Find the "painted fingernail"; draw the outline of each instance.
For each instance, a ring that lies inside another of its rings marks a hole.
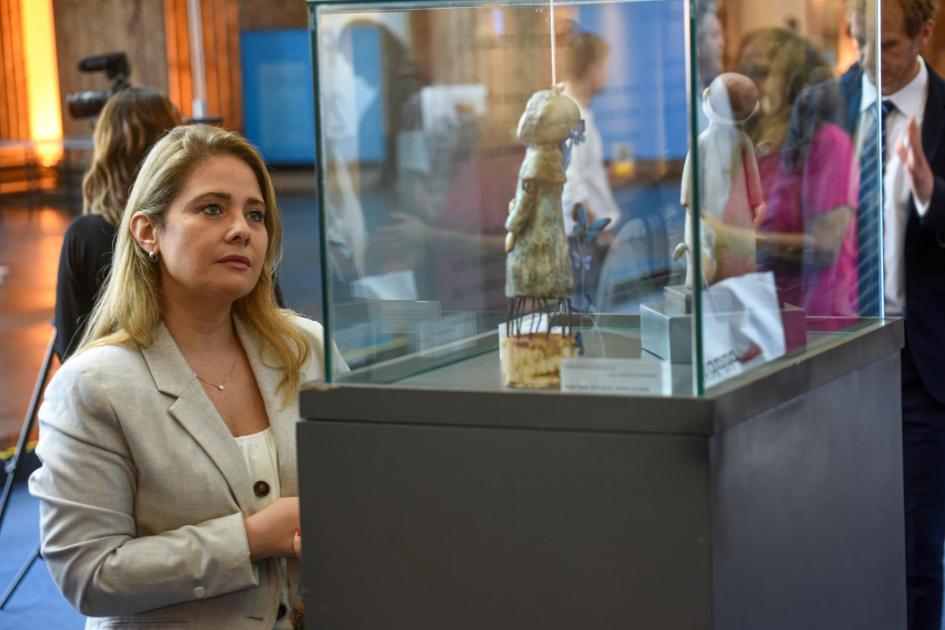
[[[301,536],[301,530],[302,529],[298,528],[295,533],[296,536]]]

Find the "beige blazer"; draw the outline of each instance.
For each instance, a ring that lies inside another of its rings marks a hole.
[[[279,575],[275,559],[251,564],[243,519],[252,512],[253,483],[236,442],[185,361],[168,330],[161,323],[149,348],[122,346],[99,347],[74,356],[62,366],[49,385],[40,412],[40,439],[36,450],[43,464],[29,479],[30,492],[39,498],[43,556],[56,584],[73,606],[90,618],[85,628],[272,628],[276,617]],[[298,397],[284,408],[277,388],[281,373],[263,363],[259,339],[237,320],[237,330],[259,386],[277,446],[282,497],[298,495],[294,424],[299,420]],[[310,383],[322,377],[323,353],[322,327],[313,321],[292,318],[309,339],[312,354],[302,371],[302,383]],[[298,562],[289,560],[290,592],[298,592]]]

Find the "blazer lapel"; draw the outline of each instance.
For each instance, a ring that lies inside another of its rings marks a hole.
[[[235,318],[237,332],[254,374],[270,423],[278,454],[281,492],[282,496],[297,496],[296,441],[296,424],[300,418],[297,397],[287,405],[283,406],[282,391],[278,389],[282,376],[282,372],[266,364],[263,355],[261,338],[246,327],[239,318]]]
[[[945,133],[945,82],[927,65],[929,75],[928,94],[925,112],[922,124],[922,132],[923,148],[929,162],[934,163],[943,133]]]
[[[190,369],[173,338],[162,322],[156,329],[151,346],[141,350],[159,390],[177,398],[168,411],[201,447],[225,478],[237,503],[244,514],[250,514],[252,483],[238,445]]]

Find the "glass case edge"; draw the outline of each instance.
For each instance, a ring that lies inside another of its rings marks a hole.
[[[876,79],[876,87],[877,97],[873,106],[875,120],[882,121],[882,90],[883,80],[881,67],[882,47],[881,33],[882,15],[881,6],[883,0],[874,0],[873,4],[874,22],[873,28],[874,72]],[[878,276],[880,280],[878,289],[879,295],[879,311],[876,315],[881,319],[885,318],[885,261],[884,220],[883,195],[880,195],[879,216],[877,222],[879,232],[878,245],[879,243],[878,263],[879,267]],[[881,158],[877,163],[877,176],[881,191],[884,184],[884,166]],[[883,147],[883,131],[879,125],[876,126],[877,147]]]
[[[692,315],[691,320],[692,352],[692,372],[694,395],[703,397],[705,390],[703,359],[702,294],[703,286],[702,277],[700,185],[700,158],[698,148],[698,119],[699,83],[696,38],[698,34],[698,0],[690,0],[685,5],[686,13],[687,81],[689,118],[690,168],[691,184],[689,190],[693,192],[689,196],[692,230],[691,248],[689,255],[692,265]]]
[[[319,229],[321,233],[319,252],[321,283],[323,339],[324,343],[323,359],[324,363],[324,379],[328,384],[333,382],[333,361],[334,360],[330,294],[331,290],[331,274],[329,273],[327,225],[324,184],[325,180],[324,161],[326,157],[325,148],[321,140],[322,135],[321,94],[319,75],[320,60],[318,41],[318,5],[312,2],[309,7],[309,15],[311,42],[314,102],[314,126],[316,154],[316,189]]]

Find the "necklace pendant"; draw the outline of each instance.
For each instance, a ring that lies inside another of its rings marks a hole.
[[[222,383],[218,383],[212,382],[204,378],[198,374],[194,371],[192,371],[194,377],[208,386],[212,386],[220,391],[225,391],[225,386],[229,381],[235,367],[236,361],[235,359],[226,377]]]

